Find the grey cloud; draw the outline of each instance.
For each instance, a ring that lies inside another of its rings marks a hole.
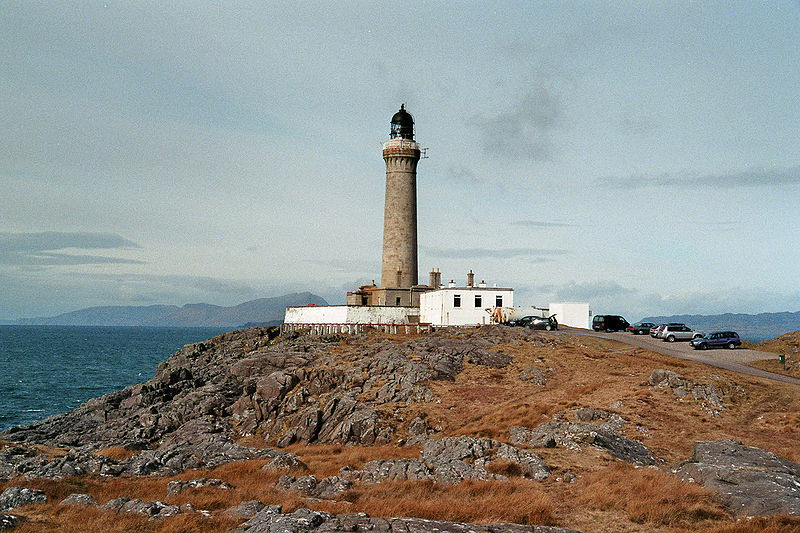
[[[763,168],[755,167],[744,170],[725,173],[701,175],[684,174],[634,175],[624,178],[605,178],[596,181],[596,185],[614,183],[619,188],[652,187],[704,186],[724,189],[729,188],[792,185],[800,184],[800,166],[782,168]]]
[[[489,116],[479,116],[474,119],[482,135],[484,151],[491,155],[543,161],[551,160],[555,152],[552,136],[553,132],[558,125],[562,114],[560,99],[545,87],[538,87],[522,98],[514,108]]]
[[[526,256],[535,258],[564,255],[570,252],[560,249],[517,248],[495,249],[484,248],[462,249],[445,249],[425,248],[425,252],[433,257],[442,258],[455,258],[460,259],[483,258],[503,258],[524,257]]]
[[[143,264],[142,261],[114,257],[80,254],[56,253],[60,250],[73,249],[120,249],[141,248],[137,244],[116,234],[80,232],[74,233],[64,232],[8,233],[0,233],[0,264],[23,266],[41,266],[103,264]]]

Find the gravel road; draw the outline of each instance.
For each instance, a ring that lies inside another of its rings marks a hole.
[[[765,371],[747,366],[750,362],[767,359],[778,359],[778,354],[738,348],[733,351],[725,348],[699,351],[690,347],[687,341],[670,343],[644,335],[635,335],[625,332],[617,332],[609,333],[559,326],[559,333],[592,336],[616,341],[655,352],[687,360],[695,361],[732,371],[796,385],[800,385],[800,379]]]

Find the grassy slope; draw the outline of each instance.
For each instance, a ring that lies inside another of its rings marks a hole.
[[[283,504],[285,512],[302,506],[337,512],[365,511],[373,516],[406,516],[479,522],[503,521],[559,525],[589,532],[660,532],[693,531],[737,533],[749,531],[800,532],[800,519],[780,518],[737,521],[720,506],[712,493],[696,485],[679,482],[667,469],[635,468],[616,460],[600,449],[585,447],[580,452],[560,448],[536,450],[554,472],[544,483],[513,477],[511,482],[464,483],[450,488],[428,483],[385,483],[373,486],[357,485],[336,502],[311,502],[274,487],[279,474],[260,471],[265,461],[252,461],[227,465],[211,471],[196,471],[169,478],[34,480],[13,480],[0,486],[20,485],[45,489],[51,503],[15,511],[30,520],[16,531],[220,531],[237,525],[237,520],[186,515],[160,522],[111,515],[94,510],[57,507],[57,502],[72,492],[90,492],[99,503],[121,496],[179,504],[189,502],[199,509],[218,511],[250,499]],[[387,410],[399,410],[406,424],[418,414],[425,416],[429,426],[441,425],[443,434],[486,436],[507,441],[509,425],[535,426],[562,412],[570,420],[575,409],[586,406],[615,411],[628,421],[621,434],[641,441],[669,463],[689,457],[693,441],[733,438],[800,462],[800,388],[673,359],[600,339],[552,336],[552,345],[508,344],[501,349],[515,358],[512,366],[501,370],[468,365],[455,381],[430,384],[442,403],[385,406]],[[318,479],[336,473],[344,465],[357,468],[370,459],[417,456],[418,448],[390,446],[375,447],[294,445],[288,450],[300,455]],[[710,415],[692,398],[681,400],[669,390],[650,388],[646,379],[654,368],[669,368],[696,382],[711,383],[725,377],[744,390],[727,396],[727,408],[717,416]],[[237,487],[233,490],[201,489],[165,499],[169,480],[219,477]],[[549,381],[542,387],[521,381],[518,376],[527,366],[542,369]],[[274,445],[251,436],[247,445]],[[567,473],[577,476],[574,483],[563,482]]]

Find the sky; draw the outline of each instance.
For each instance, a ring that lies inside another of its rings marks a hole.
[[[588,301],[594,313],[623,314],[630,320],[652,315],[800,311],[800,1],[448,2],[71,2],[3,1],[0,17],[0,320],[53,315],[91,306],[208,303],[222,305],[307,290],[341,304],[347,291],[380,278],[385,169],[381,154],[392,116],[403,102],[415,120],[416,140],[429,151],[417,168],[420,282],[432,267],[462,285],[470,268],[490,285],[515,288],[515,305],[545,306],[554,301]]]

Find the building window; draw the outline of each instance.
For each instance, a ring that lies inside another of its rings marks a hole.
[[[498,295],[496,296],[495,305],[497,307],[502,307],[503,305],[503,299],[502,295]]]
[[[394,305],[399,306],[401,305],[401,297],[396,297],[396,304]]]
[[[480,294],[476,294],[475,297],[475,306],[476,308],[480,308],[482,305],[482,297]]]
[[[453,298],[453,306],[456,308],[460,308],[461,306],[461,295],[457,294],[455,294]]]

